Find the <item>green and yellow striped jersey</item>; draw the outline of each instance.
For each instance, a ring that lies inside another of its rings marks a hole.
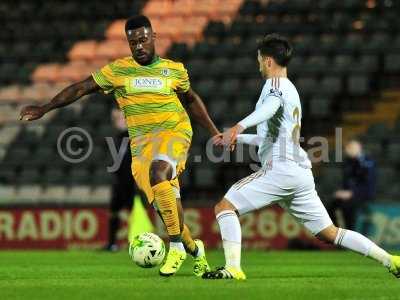
[[[190,141],[192,136],[192,130],[189,118],[184,108],[177,97],[177,93],[183,93],[188,91],[190,87],[190,83],[187,71],[181,63],[157,57],[152,64],[145,66],[140,65],[131,57],[125,57],[110,63],[92,74],[93,78],[105,93],[112,93],[116,99],[120,108],[124,114],[132,146],[143,137],[162,132],[176,132],[185,137]]]

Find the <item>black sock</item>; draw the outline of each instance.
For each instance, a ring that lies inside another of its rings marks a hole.
[[[112,214],[109,220],[109,233],[108,244],[109,246],[115,244],[116,242],[116,237],[120,222],[120,220],[118,214]]]

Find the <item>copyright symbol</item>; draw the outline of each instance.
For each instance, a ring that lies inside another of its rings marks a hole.
[[[61,132],[57,140],[57,149],[60,156],[66,161],[74,164],[79,163],[85,160],[89,157],[92,152],[93,148],[93,142],[91,137],[88,132],[81,128],[77,127],[71,127]]]

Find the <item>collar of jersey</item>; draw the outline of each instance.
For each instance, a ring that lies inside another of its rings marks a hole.
[[[140,66],[145,67],[152,67],[156,65],[161,62],[161,58],[157,55],[153,58],[153,61],[148,65],[141,65],[137,62],[135,61],[133,57],[132,57],[135,62]]]

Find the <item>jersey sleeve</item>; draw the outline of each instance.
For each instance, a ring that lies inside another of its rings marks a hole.
[[[177,72],[177,79],[176,92],[180,93],[184,93],[188,91],[190,88],[190,82],[187,70],[186,69],[183,65],[184,64],[180,64],[180,67],[178,71]]]
[[[249,115],[238,123],[239,125],[245,129],[254,126],[271,118],[277,111],[281,105],[281,101],[278,97],[269,95],[271,96],[267,96],[265,101],[262,102],[264,103]]]
[[[259,136],[256,134],[239,134],[237,137],[237,143],[244,144],[259,146],[260,146],[261,143],[263,139]]]
[[[111,64],[109,64],[92,73],[92,76],[95,81],[100,87],[104,92],[106,94],[108,94],[114,91],[115,87],[115,77],[111,68]]]

